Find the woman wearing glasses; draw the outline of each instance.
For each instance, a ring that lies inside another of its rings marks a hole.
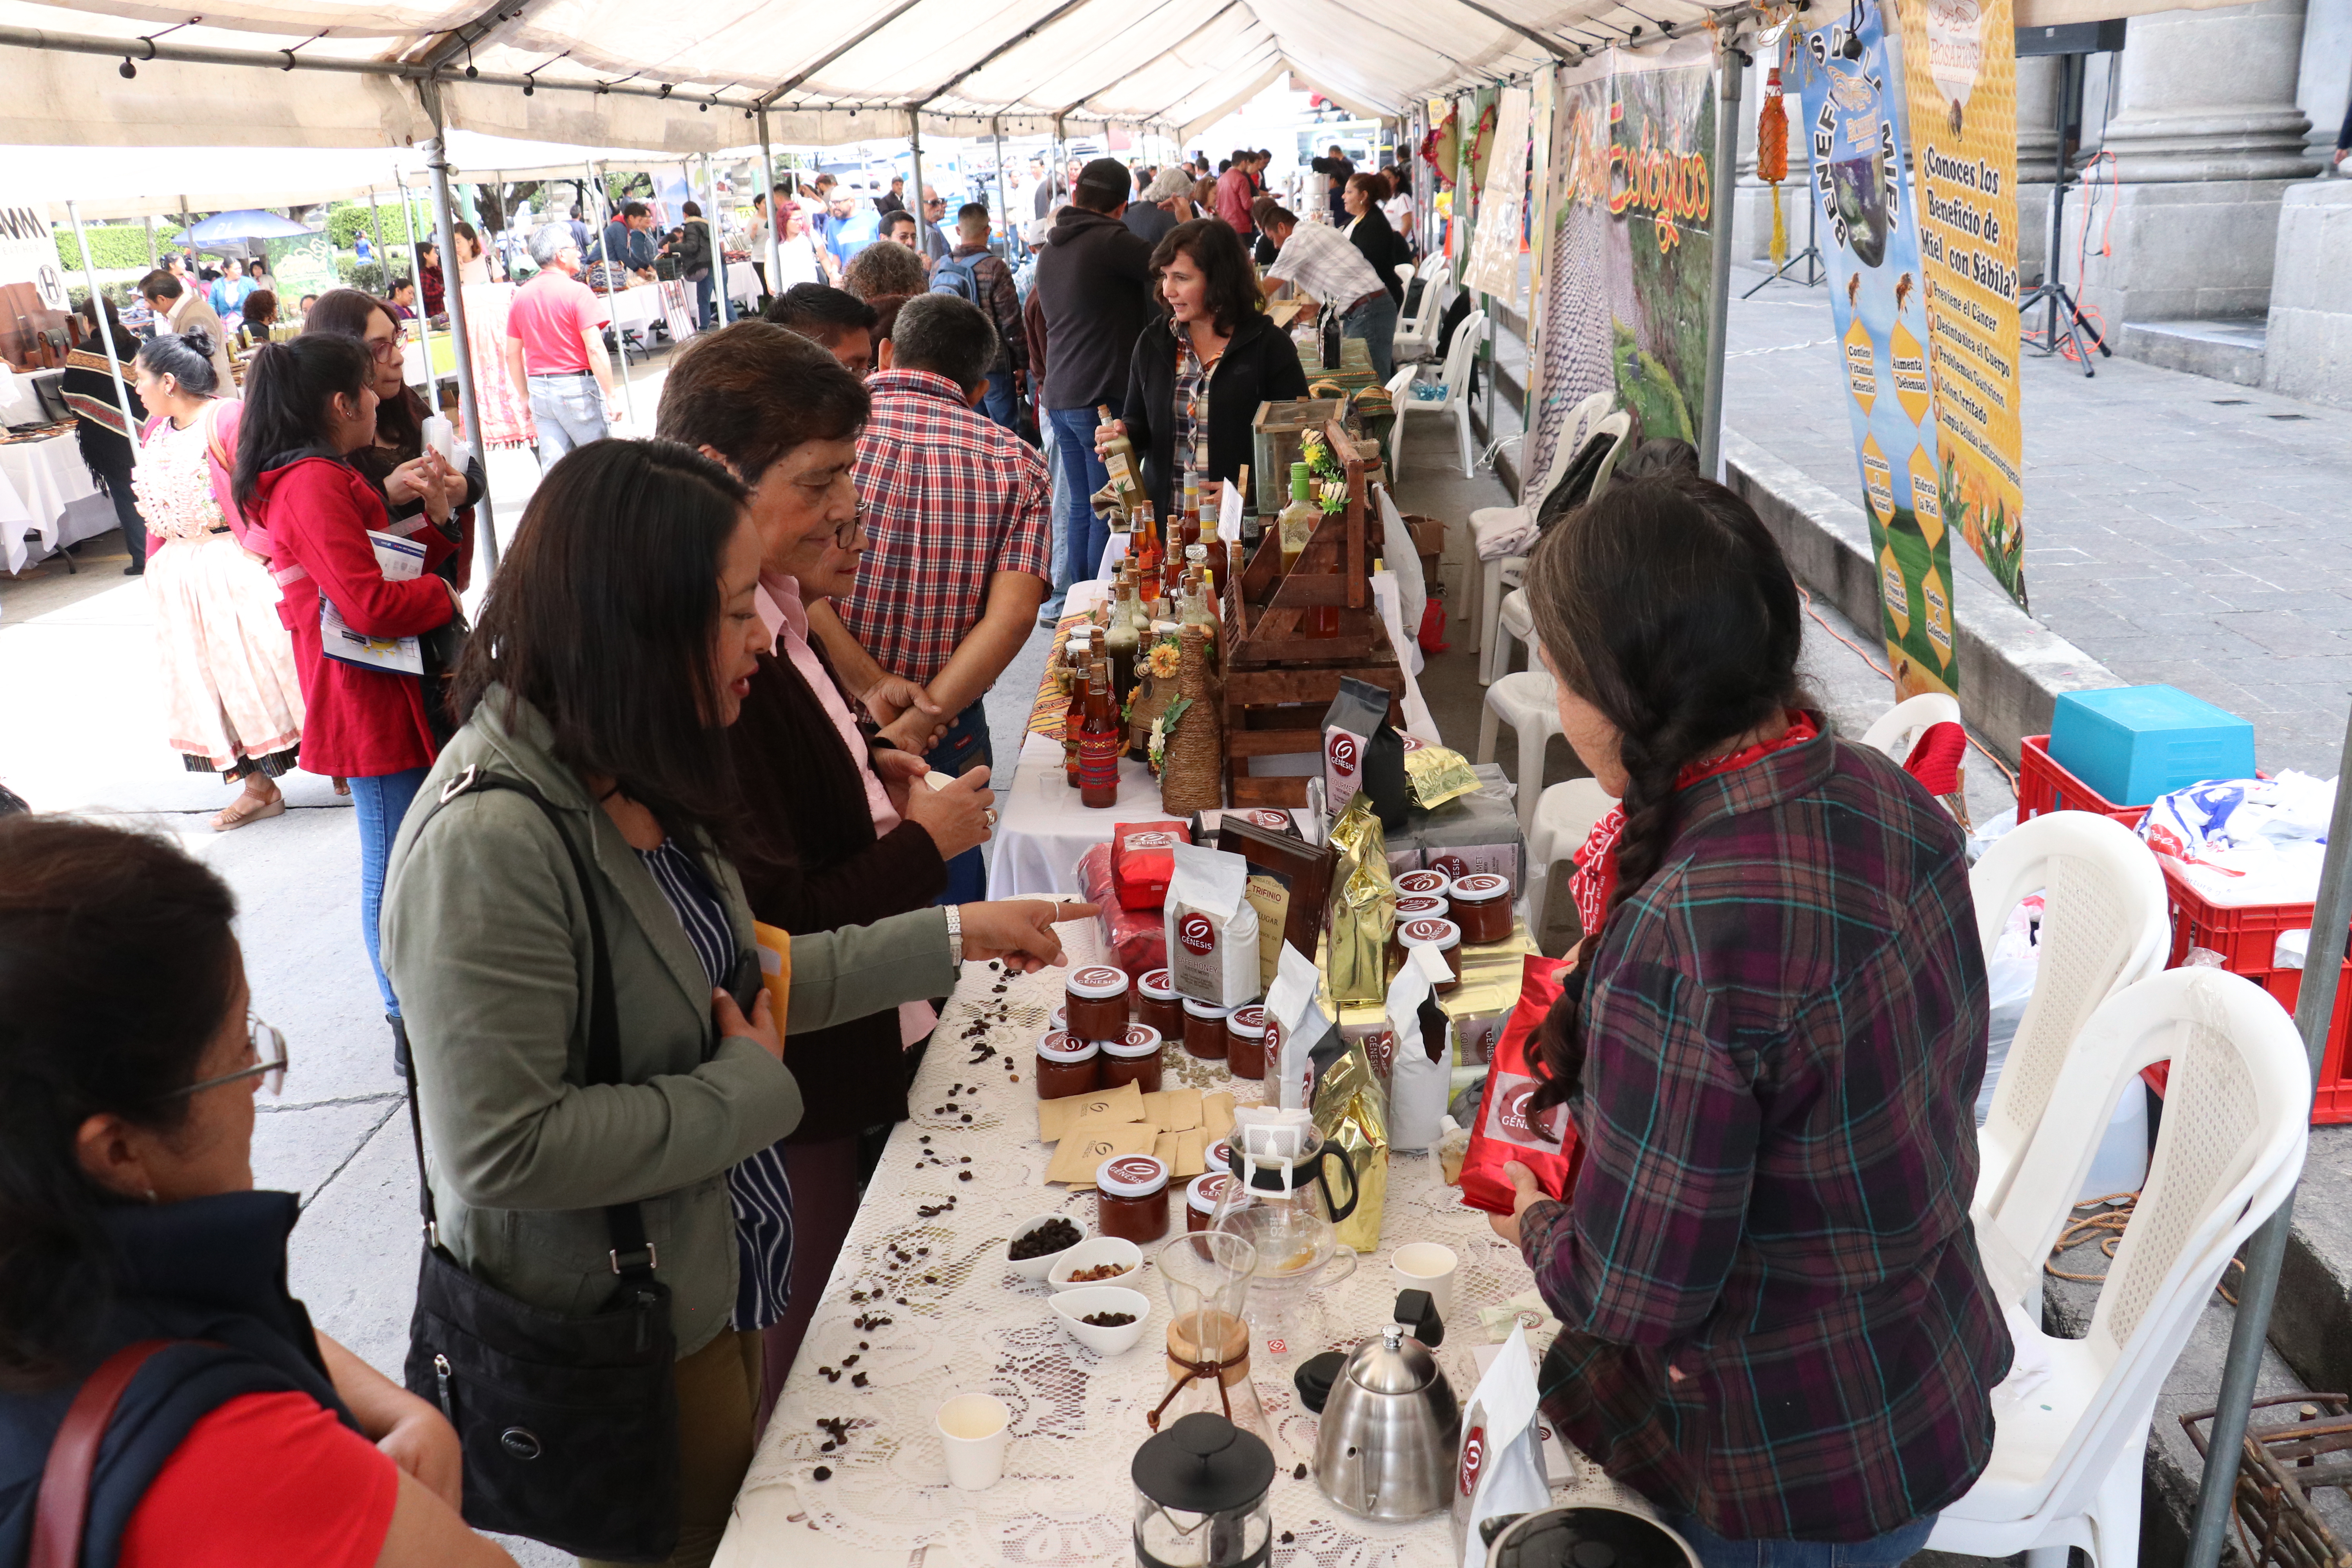
[[[462,475],[425,446],[423,430],[432,408],[404,380],[406,331],[386,304],[358,289],[338,289],[322,295],[304,321],[304,333],[334,333],[360,339],[371,352],[378,405],[376,440],[350,457],[351,465],[373,483],[385,502],[393,533],[412,536],[429,522],[457,547],[439,570],[462,591],[468,584],[474,540],[474,510],[487,487],[479,456],[471,456]]]
[[[256,1017],[232,921],[236,904],[222,880],[164,839],[63,817],[26,816],[0,820],[0,1536],[22,1542],[35,1526],[42,1473],[72,1401],[99,1367],[161,1341],[128,1380],[89,1480],[83,1560],[132,1567],[296,1563],[341,1568],[511,1564],[509,1555],[461,1521],[459,1443],[442,1416],[310,1325],[301,1303],[286,1294],[286,1239],[299,1209],[295,1194],[251,1190],[255,1090],[277,1091],[285,1069],[284,1038]],[[123,984],[121,956],[136,952],[140,984]]]
[[[758,606],[772,648],[761,654],[730,742],[743,798],[762,804],[739,832],[734,854],[754,916],[794,933],[866,923],[929,905],[947,889],[946,861],[987,842],[994,816],[985,767],[937,790],[924,783],[929,766],[918,752],[874,749],[809,630],[805,603],[851,592],[864,540],[851,477],[870,404],[864,384],[808,338],[765,321],[743,321],[689,343],[667,374],[658,416],[658,434],[712,456],[750,487],[750,516],[761,540]],[[904,1118],[910,1071],[905,1049],[927,1036],[935,1017],[926,1002],[916,1002],[795,1038],[793,1062],[805,1109],[783,1152],[792,1188],[793,1236],[789,1300],[764,1336],[768,1397],[780,1391],[856,1209],[860,1136]]]
[[[360,828],[362,933],[394,1036],[395,1065],[405,1071],[398,1005],[378,957],[377,919],[390,842],[439,749],[440,685],[417,674],[417,647],[395,644],[446,626],[461,613],[457,589],[436,572],[455,548],[438,527],[420,527],[410,541],[421,550],[415,576],[387,575],[383,561],[392,552],[369,537],[389,528],[385,500],[352,461],[354,455],[377,456],[378,365],[360,339],[307,331],[288,342],[265,344],[256,352],[247,378],[232,499],[264,535],[280,595],[278,615],[291,637],[307,712],[299,761],[307,771],[349,780]],[[436,458],[422,472],[428,517],[448,475]]]

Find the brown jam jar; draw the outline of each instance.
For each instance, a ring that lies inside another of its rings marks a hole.
[[[1503,942],[1511,937],[1514,922],[1509,879],[1491,873],[1480,873],[1455,879],[1450,899],[1448,918],[1460,928],[1462,941],[1475,945]]]
[[[1094,1042],[1074,1039],[1066,1033],[1056,1031],[1042,1036],[1036,1046],[1035,1086],[1041,1100],[1095,1093],[1104,1087],[1099,1048]]]
[[[1192,1233],[1202,1232],[1209,1227],[1218,1203],[1230,1188],[1234,1194],[1228,1211],[1234,1212],[1249,1207],[1253,1200],[1247,1193],[1240,1191],[1237,1179],[1227,1171],[1213,1170],[1192,1180],[1188,1187],[1187,1208],[1187,1230]]]
[[[1409,921],[1419,919],[1447,919],[1449,907],[1445,899],[1425,896],[1398,899],[1385,951],[1385,974],[1391,979],[1401,970],[1404,961],[1403,948],[1397,935],[1397,930]]]
[[[1450,879],[1440,870],[1423,869],[1398,874],[1394,879],[1395,890],[1400,900],[1410,898],[1433,897],[1442,900],[1448,896],[1451,887]]]
[[[1144,1246],[1164,1237],[1169,1228],[1169,1165],[1153,1154],[1118,1155],[1103,1162],[1096,1173],[1098,1233]]]
[[[1097,964],[1073,970],[1066,983],[1066,1005],[1069,1033],[1081,1039],[1100,1042],[1118,1039],[1129,1022],[1129,980],[1124,972],[1112,965]]]
[[[1261,1082],[1265,1075],[1266,1016],[1264,1006],[1254,1004],[1234,1009],[1226,1021],[1226,1054],[1229,1070],[1234,1078]]]
[[[1188,997],[1182,1001],[1183,1020],[1182,1041],[1188,1054],[1202,1059],[1224,1059],[1227,1047],[1226,1022],[1231,1011]]]
[[[1108,1090],[1127,1082],[1134,1082],[1141,1093],[1160,1092],[1162,1083],[1163,1041],[1160,1031],[1143,1024],[1125,1025],[1118,1037],[1098,1043],[1102,1055],[1101,1088]]]
[[[1433,987],[1440,994],[1455,989],[1460,983],[1462,931],[1455,922],[1444,920],[1424,918],[1400,924],[1396,929],[1395,939],[1405,950],[1424,946],[1437,949],[1445,963],[1451,977]]]
[[[1137,1021],[1158,1030],[1164,1039],[1181,1038],[1184,1023],[1181,1002],[1166,968],[1148,971],[1137,980],[1135,989]]]

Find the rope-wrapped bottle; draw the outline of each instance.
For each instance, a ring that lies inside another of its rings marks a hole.
[[[1207,628],[1196,624],[1183,626],[1180,634],[1181,650],[1176,699],[1183,705],[1174,726],[1166,732],[1161,782],[1162,809],[1171,815],[1217,809],[1223,805],[1221,721],[1208,678]]]

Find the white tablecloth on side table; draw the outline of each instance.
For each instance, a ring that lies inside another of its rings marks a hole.
[[[1067,784],[1064,746],[1048,736],[1028,733],[1008,785],[999,786],[999,819],[989,850],[988,897],[999,899],[1023,894],[1082,895],[1075,868],[1087,849],[1108,840],[1117,823],[1160,818],[1160,785],[1143,763],[1122,758],[1118,805],[1110,808],[1087,808]]]
[[[757,300],[761,291],[759,278],[751,260],[728,262],[726,272],[729,300],[748,305]]]
[[[1033,1043],[1063,994],[1063,969],[1024,977],[969,963],[910,1093],[910,1120],[895,1128],[744,1483],[716,1562],[724,1568],[779,1563],[940,1568],[1099,1568],[1133,1562],[1131,1459],[1162,1393],[1169,1308],[1154,1267],[1139,1284],[1150,1310],[1139,1344],[1106,1358],[1076,1346],[1051,1316],[1045,1286],[1024,1283],[1003,1260],[1009,1238],[1029,1216],[1058,1212],[1095,1234],[1095,1198],[1043,1182],[1051,1147],[1037,1141]],[[1439,1241],[1459,1256],[1455,1310],[1437,1358],[1460,1400],[1475,1387],[1480,1312],[1532,1287],[1528,1267],[1439,1176],[1433,1155],[1396,1154],[1391,1161],[1379,1250],[1324,1296],[1331,1337],[1349,1343],[1388,1321],[1395,1292],[1385,1255],[1410,1240]],[[1349,1521],[1293,1468],[1313,1459],[1317,1423],[1289,1383],[1295,1361],[1251,1369],[1277,1445],[1273,1498],[1276,1568],[1432,1568],[1458,1562],[1446,1514],[1396,1527]],[[949,1396],[989,1393],[1011,1407],[1010,1439],[1003,1479],[982,1492],[950,1487],[933,1416]],[[1263,1089],[1172,1048],[1165,1059],[1167,1086],[1234,1090],[1241,1104],[1261,1102]],[[1578,1485],[1615,1495],[1588,1459],[1570,1455]]]
[[[45,439],[0,445],[0,560],[13,574],[63,546],[115,526],[110,503],[102,527],[69,526],[65,514],[73,502],[101,493],[82,459],[75,435],[70,430]],[[31,530],[38,538],[29,543],[25,536]]]

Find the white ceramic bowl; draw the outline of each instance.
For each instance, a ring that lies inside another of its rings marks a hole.
[[[1133,1348],[1141,1337],[1150,1314],[1150,1300],[1140,1291],[1112,1285],[1076,1287],[1057,1292],[1048,1303],[1066,1331],[1081,1344],[1100,1355],[1117,1355]],[[1134,1321],[1122,1326],[1106,1327],[1085,1323],[1082,1318],[1106,1312],[1130,1313]]]
[[[1097,1286],[1133,1288],[1140,1283],[1143,1253],[1135,1244],[1115,1237],[1096,1237],[1054,1256],[1046,1279],[1052,1291],[1058,1293]],[[1127,1272],[1119,1277],[1073,1282],[1071,1274],[1113,1262],[1121,1266]]]
[[[1086,1226],[1070,1216],[1059,1214],[1040,1214],[1024,1220],[1014,1227],[1007,1244],[1008,1266],[1024,1279],[1033,1283],[1045,1279],[1055,1264],[1085,1245]],[[1010,1255],[1011,1242],[1030,1233],[1045,1224],[1055,1219],[1068,1219],[1079,1231],[1081,1242],[1062,1251],[1026,1258],[1013,1258]]]

